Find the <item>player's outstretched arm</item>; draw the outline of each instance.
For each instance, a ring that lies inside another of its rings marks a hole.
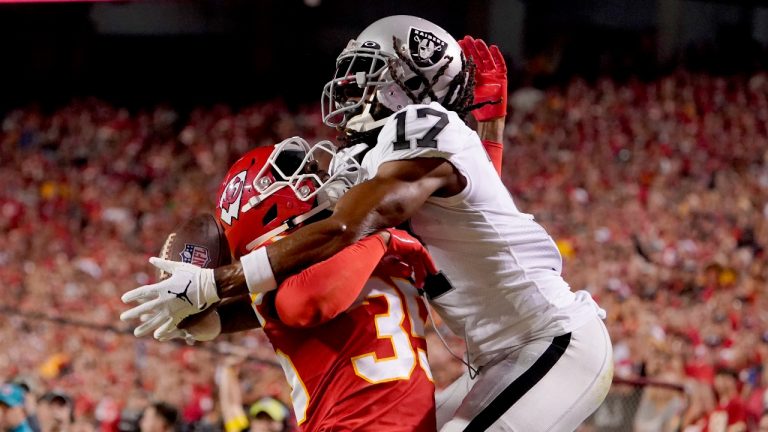
[[[416,287],[421,287],[426,276],[437,272],[429,254],[421,243],[404,231],[393,229],[388,229],[354,243],[328,259],[313,265],[296,275],[289,277],[280,285],[275,298],[275,309],[282,323],[294,327],[310,327],[322,324],[334,318],[351,307],[362,291],[367,282],[379,268],[384,268],[384,275],[395,277],[414,278]],[[385,263],[380,262],[385,256],[389,257]]]
[[[501,173],[503,150],[503,134],[507,110],[507,70],[506,63],[500,51],[496,45],[487,46],[483,40],[466,36],[458,42],[465,56],[472,59],[476,67],[475,76],[474,103],[490,103],[471,112],[477,121],[477,132],[497,172]]]
[[[280,286],[275,297],[275,310],[283,324],[295,327],[309,327],[319,325],[335,317],[349,308],[358,297],[365,284],[381,264],[383,256],[395,258],[394,262],[386,267],[388,275],[406,278],[414,277],[416,286],[421,286],[426,276],[437,272],[429,254],[421,243],[402,230],[389,229],[351,245],[329,259],[313,265],[299,273],[286,279]],[[201,340],[198,335],[210,334],[211,318],[219,320],[217,333],[232,333],[262,327],[253,309],[250,295],[246,294],[236,297],[226,298],[215,308],[184,318],[177,327],[195,340]]]
[[[275,297],[275,308],[281,322],[292,327],[310,327],[319,325],[333,318],[350,307],[357,298],[387,249],[387,244],[381,235],[373,235],[349,246],[328,259],[313,265],[299,273],[288,278],[280,285]]]
[[[276,280],[282,280],[314,263],[327,259],[365,236],[382,229],[398,225],[408,219],[433,194],[453,195],[464,189],[463,179],[455,173],[453,165],[437,157],[387,162],[380,166],[376,177],[352,188],[339,200],[332,216],[324,220],[305,226],[280,241],[246,255],[238,264],[217,268],[213,274],[221,297],[235,296],[249,291],[262,292],[276,288]]]

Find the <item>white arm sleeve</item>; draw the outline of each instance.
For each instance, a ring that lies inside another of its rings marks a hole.
[[[277,288],[277,283],[270,264],[265,247],[261,247],[241,257],[241,264],[248,288],[250,293],[260,293],[270,291]]]

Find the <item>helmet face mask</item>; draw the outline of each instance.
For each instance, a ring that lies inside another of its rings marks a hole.
[[[340,182],[347,186],[361,181],[364,172],[355,158],[336,158],[335,164],[326,172],[318,169],[320,154],[333,159],[337,151],[329,141],[323,141],[311,147],[303,138],[293,137],[271,147],[256,148],[245,155],[231,167],[220,189],[216,214],[221,221],[233,255],[237,258],[281,235],[286,234],[330,207],[331,203],[327,190],[331,183]]]
[[[335,77],[325,85],[321,100],[323,120],[326,125],[358,132],[365,132],[382,126],[386,117],[410,104],[440,102],[455,98],[459,92],[455,89],[448,94],[453,80],[461,72],[463,55],[460,47],[454,38],[440,27],[428,21],[412,16],[399,15],[381,19],[370,25],[355,39],[350,41],[337,59]]]
[[[344,126],[350,118],[362,113],[366,105],[371,103],[379,87],[393,82],[388,69],[388,65],[392,56],[383,52],[369,43],[368,47],[359,47],[356,41],[352,40],[337,59],[337,68],[334,78],[325,85],[322,97],[322,114],[324,123],[332,127]]]

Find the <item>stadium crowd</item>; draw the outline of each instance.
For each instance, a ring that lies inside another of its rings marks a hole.
[[[504,180],[522,210],[536,215],[557,241],[564,259],[565,277],[574,289],[588,289],[608,312],[607,323],[613,339],[616,377],[652,380],[682,386],[684,392],[649,386],[628,414],[597,413],[592,423],[600,430],[717,432],[740,423],[755,431],[768,401],[768,311],[766,246],[768,242],[768,75],[724,78],[680,72],[651,82],[579,81],[544,91],[528,88],[515,90],[506,129]],[[288,389],[264,336],[258,330],[195,347],[135,339],[117,317],[124,308],[120,294],[155,277],[145,259],[158,251],[166,235],[187,216],[212,209],[219,180],[236,157],[252,146],[270,144],[297,134],[312,142],[335,135],[321,123],[319,109],[289,110],[278,101],[235,110],[222,105],[182,114],[167,106],[133,112],[96,100],[81,100],[49,113],[30,106],[3,114],[0,126],[0,279],[0,381],[15,381],[27,390],[26,405],[42,431],[161,431],[164,424],[211,431],[223,428],[218,386],[227,363],[223,353],[244,349],[252,359],[239,365],[244,402],[251,404],[266,395],[288,402]],[[432,332],[429,336],[431,365],[439,387],[461,374],[463,365],[451,357]],[[72,417],[51,415],[53,404],[70,408]],[[461,342],[451,339],[454,350],[461,354]],[[259,404],[250,413],[257,418]]]

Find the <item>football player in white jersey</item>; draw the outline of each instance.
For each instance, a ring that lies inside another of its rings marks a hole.
[[[520,212],[497,174],[479,137],[461,119],[471,108],[473,73],[458,43],[439,26],[412,16],[392,16],[373,23],[345,48],[337,60],[337,73],[323,91],[323,121],[346,132],[350,140],[344,156],[360,156],[367,180],[349,189],[337,202],[332,217],[302,227],[279,242],[252,251],[235,264],[213,270],[175,272],[168,281],[198,292],[203,304],[211,304],[223,297],[274,290],[279,281],[311,264],[324,260],[366,235],[409,221],[411,230],[424,242],[443,275],[433,279],[425,294],[451,330],[466,341],[468,371],[438,396],[438,426],[441,431],[573,431],[603,401],[612,380],[611,342],[602,320],[604,313],[586,291],[573,292],[561,275],[562,259],[551,237],[530,215]],[[158,296],[165,299],[154,312],[176,322],[201,309],[180,303],[158,289]],[[480,124],[479,133],[500,143],[504,117]],[[488,62],[489,56],[471,57],[478,62]]]

